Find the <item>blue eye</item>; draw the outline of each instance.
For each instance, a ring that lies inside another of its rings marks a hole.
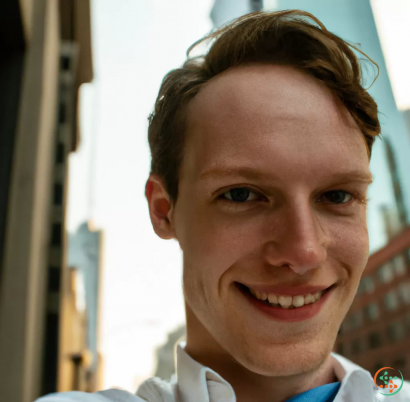
[[[260,197],[257,193],[248,188],[244,187],[240,187],[236,188],[233,188],[222,194],[220,198],[237,203],[246,203],[246,202],[258,200]],[[350,200],[357,198],[352,194],[343,190],[332,190],[334,191],[329,191],[323,194],[320,201],[324,198],[328,202],[335,204],[347,204]]]
[[[248,188],[233,188],[223,194],[224,198],[237,203],[243,203],[247,201],[253,201],[254,199],[248,199],[251,194],[255,195],[257,200],[257,195]]]
[[[351,194],[345,191],[341,190],[333,190],[335,191],[330,191],[325,193],[326,198],[331,202],[337,204],[344,204],[350,201],[350,200],[355,197]],[[347,201],[346,199],[347,196]]]

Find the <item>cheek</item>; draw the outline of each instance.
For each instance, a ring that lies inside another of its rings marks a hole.
[[[332,231],[332,243],[328,251],[331,257],[337,260],[343,268],[347,270],[347,273],[351,280],[358,282],[366,266],[369,255],[369,241],[366,220],[364,219],[358,219],[351,222],[347,221],[338,225],[335,225]]]
[[[179,241],[184,254],[184,260],[187,265],[195,264],[200,262],[197,267],[201,271],[206,273],[206,280],[210,280],[214,281],[221,277],[223,273],[243,258],[247,258],[261,243],[262,239],[258,238],[258,233],[261,233],[258,223],[255,219],[244,220],[243,217],[235,219],[217,213],[209,214],[185,210],[184,217],[184,223],[181,228]]]

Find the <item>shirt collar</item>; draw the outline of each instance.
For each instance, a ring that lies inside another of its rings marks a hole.
[[[374,400],[373,396],[377,390],[370,372],[362,368],[344,357],[335,353],[331,353],[333,360],[333,365],[336,377],[341,381],[341,386],[339,392],[333,402],[338,402],[354,400],[359,400],[365,402]]]
[[[236,398],[232,386],[217,373],[213,370],[200,364],[189,356],[185,351],[185,342],[182,342],[177,345],[176,354],[176,367],[178,390],[182,401],[211,402],[235,402]],[[342,383],[334,402],[340,402],[350,400],[373,401],[373,396],[376,389],[372,377],[369,372],[345,358],[335,353],[331,353],[333,360],[333,365],[336,377]]]
[[[211,402],[235,402],[236,398],[232,386],[217,373],[213,370],[200,364],[190,357],[185,351],[185,342],[182,342],[177,345],[176,355],[176,368],[178,388],[182,401]]]

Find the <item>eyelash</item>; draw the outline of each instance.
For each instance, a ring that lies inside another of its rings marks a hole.
[[[344,190],[336,189],[335,190],[331,190],[324,193],[323,192],[324,195],[329,193],[342,192],[353,197],[349,201],[342,203],[333,203],[331,204],[338,205],[346,205],[351,203],[352,202],[357,201],[361,204],[365,204],[370,200],[367,198],[362,198],[358,192],[349,192]],[[261,196],[261,194],[248,187],[235,187],[226,191],[222,194],[221,194],[219,198],[223,201],[225,201],[232,204],[245,204],[253,201],[257,201],[258,200],[244,201],[242,202],[238,201],[234,201],[224,197],[224,195],[235,189],[245,189],[250,191],[250,193],[257,194],[255,195]]]

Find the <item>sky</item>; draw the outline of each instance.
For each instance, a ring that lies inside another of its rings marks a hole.
[[[155,367],[154,348],[165,341],[167,333],[184,321],[181,279],[182,256],[176,240],[160,240],[152,230],[144,189],[149,170],[150,156],[147,141],[147,118],[152,109],[163,76],[170,70],[183,64],[187,47],[212,28],[209,15],[213,0],[93,0],[92,5],[93,46],[95,75],[93,83],[81,87],[81,144],[79,150],[70,157],[70,171],[68,221],[68,228],[72,233],[85,220],[91,219],[105,234],[103,277],[102,332],[101,350],[104,358],[104,388],[116,386],[134,392],[139,383],[153,374]],[[410,106],[410,55],[406,38],[410,38],[410,0],[371,0],[397,104],[400,110]]]

